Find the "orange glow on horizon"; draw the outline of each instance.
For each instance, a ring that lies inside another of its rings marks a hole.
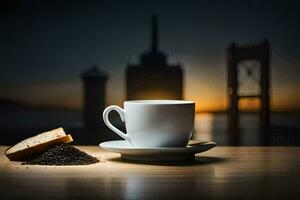
[[[137,99],[174,99],[174,98],[172,94],[167,92],[168,91],[156,90],[150,90],[152,91],[142,92],[141,92],[137,94],[135,94],[137,97]]]
[[[76,110],[81,110],[83,101],[81,83],[79,80],[69,82],[32,85],[27,85],[7,87],[0,87],[0,97],[13,100],[14,101],[38,107],[62,108]],[[189,84],[188,90],[185,90],[184,99],[187,100],[195,101],[196,105],[196,112],[208,112],[225,111],[226,109],[227,99],[226,90],[215,86],[209,83],[205,84],[197,84]],[[300,111],[300,94],[291,89],[285,89],[281,88],[272,94],[271,99],[271,111]],[[116,105],[123,106],[123,102],[125,99],[123,94],[118,91],[112,94],[111,89],[107,87],[107,93],[106,104],[109,105],[115,104]],[[260,107],[260,101],[257,99],[244,99],[239,102],[239,109],[243,111],[257,111]],[[167,94],[163,94],[158,91],[153,91],[152,95],[141,94],[145,98],[149,98],[152,96],[161,96],[171,99],[173,98]]]
[[[260,99],[256,98],[242,98],[244,99],[240,99],[238,103],[238,109],[241,111],[251,112],[258,111],[261,109],[261,103]]]
[[[213,112],[222,111],[226,110],[225,104],[224,106],[217,103],[216,101],[203,99],[204,100],[199,100],[195,101],[196,106],[195,110],[197,111],[195,112]]]

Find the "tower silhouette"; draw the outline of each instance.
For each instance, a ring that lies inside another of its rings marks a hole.
[[[151,47],[149,51],[145,53],[140,56],[140,64],[136,65],[128,65],[126,73],[127,89],[127,100],[138,99],[183,99],[183,72],[180,65],[169,65],[167,62],[167,56],[159,50],[159,41],[158,24],[157,17],[153,15],[152,19],[151,36]]]
[[[81,76],[83,82],[84,96],[84,109],[83,113],[84,129],[84,135],[81,140],[82,143],[86,142],[91,144],[94,139],[99,138],[101,130],[103,130],[103,124],[101,114],[105,107],[105,89],[106,83],[108,76],[103,72],[98,69],[96,65],[95,66],[82,73]],[[100,142],[97,140],[94,142]]]
[[[237,46],[235,43],[232,43],[227,50],[228,83],[228,97],[229,101],[228,120],[228,131],[230,135],[230,144],[235,145],[239,144],[239,118],[240,120],[239,113],[238,102],[244,98],[252,98],[259,99],[261,104],[260,115],[260,132],[261,138],[260,140],[262,144],[269,144],[269,137],[270,119],[269,115],[270,111],[270,98],[269,94],[270,88],[270,48],[269,44],[266,39],[264,42],[257,44]],[[250,79],[254,77],[258,85],[259,89],[256,91],[247,92],[239,91],[245,80],[239,78],[240,76],[240,72],[244,67],[246,70],[246,77],[244,78]],[[259,75],[255,78],[253,72],[254,68],[257,68]],[[249,66],[249,61],[252,62]]]

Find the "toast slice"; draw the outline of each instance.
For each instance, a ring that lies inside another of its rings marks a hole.
[[[23,160],[33,155],[40,153],[44,151],[50,147],[61,143],[68,143],[73,141],[73,139],[71,135],[66,135],[66,134],[63,129],[61,127],[50,131],[44,132],[35,136],[26,139],[20,142],[15,145],[8,148],[5,152],[5,154],[9,159],[10,160],[14,161]]]

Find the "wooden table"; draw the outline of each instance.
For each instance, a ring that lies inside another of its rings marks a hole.
[[[79,148],[105,161],[94,165],[86,166],[55,166],[26,166],[19,163],[9,161],[2,153],[6,147],[0,147],[1,152],[0,165],[0,198],[4,200],[18,197],[34,199],[77,199],[86,198],[109,199],[225,199],[300,199],[300,147],[219,147],[198,155],[194,162],[186,163],[130,163],[121,161],[118,154],[105,151],[97,147],[80,146]]]

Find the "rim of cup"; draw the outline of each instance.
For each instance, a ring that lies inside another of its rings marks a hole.
[[[158,100],[129,100],[124,102],[124,103],[137,104],[155,105],[165,105],[182,104],[195,104],[195,102],[194,101],[182,100],[162,100],[156,99]]]

